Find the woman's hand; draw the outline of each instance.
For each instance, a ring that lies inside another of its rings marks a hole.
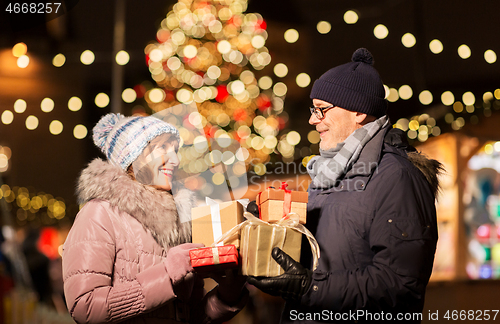
[[[181,244],[170,249],[167,253],[167,257],[165,261],[165,266],[171,281],[174,292],[178,298],[184,301],[185,300],[189,299],[193,288],[195,275],[192,268],[189,254],[189,250],[205,246],[200,243],[184,243],[186,244]]]

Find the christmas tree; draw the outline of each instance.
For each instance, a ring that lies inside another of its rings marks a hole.
[[[274,84],[269,76],[262,76],[259,80],[256,74],[271,63],[271,56],[265,44],[267,38],[266,23],[260,14],[246,13],[247,0],[179,0],[163,20],[157,32],[156,40],[145,48],[146,58],[152,77],[161,89],[152,89],[161,95],[155,100],[145,95],[149,106],[155,112],[180,104],[196,104],[200,114],[201,124],[207,139],[227,138],[237,142],[242,146],[238,153],[257,174],[265,172],[265,163],[280,156],[293,157],[294,147],[286,141],[286,134],[278,134],[285,126],[285,120],[279,117],[283,110],[283,102],[287,87],[282,83]],[[192,144],[196,136],[181,130],[181,134],[185,143]],[[234,173],[240,175],[242,170]],[[233,163],[226,163],[229,167]]]

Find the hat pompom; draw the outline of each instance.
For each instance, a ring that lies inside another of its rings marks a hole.
[[[352,58],[352,62],[361,62],[371,65],[375,64],[374,63],[374,59],[371,53],[365,48],[359,48],[353,53]]]
[[[100,148],[104,152],[106,141],[109,134],[116,124],[126,116],[119,114],[109,113],[101,118],[93,129],[93,140],[96,146]]]

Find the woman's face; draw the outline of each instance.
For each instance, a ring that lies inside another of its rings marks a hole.
[[[144,184],[150,185],[160,190],[171,191],[172,187],[173,176],[179,164],[179,159],[177,153],[179,148],[179,144],[174,136],[170,134],[162,134],[151,141],[140,156],[136,160],[133,165],[136,180]]]

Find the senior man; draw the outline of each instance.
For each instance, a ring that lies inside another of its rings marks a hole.
[[[438,174],[442,169],[441,163],[426,158],[407,143],[404,132],[392,128],[388,118],[384,87],[379,75],[373,66],[373,57],[368,50],[361,48],[354,52],[351,62],[332,68],[315,81],[310,96],[313,102],[309,121],[321,135],[320,155],[311,159],[307,167],[312,179],[309,189],[308,218],[307,226],[319,243],[321,255],[317,268],[313,272],[307,246],[303,246],[302,263],[296,262],[277,247],[272,252],[272,257],[286,270],[283,275],[271,278],[249,277],[248,281],[266,293],[283,297],[287,301],[281,319],[282,323],[297,322],[307,323],[326,322],[421,322],[425,292],[432,269],[438,234],[435,207],[435,197],[438,190]]]

